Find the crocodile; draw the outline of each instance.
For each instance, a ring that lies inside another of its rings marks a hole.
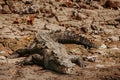
[[[79,43],[79,39],[81,41],[84,40],[86,40],[82,42],[89,41],[85,39],[80,39],[80,38],[84,38],[80,36],[81,37],[77,38],[79,35],[75,36],[75,34],[73,35],[74,34],[68,31],[54,31],[50,32],[46,31],[40,31],[36,36],[34,40],[28,47],[21,49],[16,50],[9,58],[13,58],[21,56],[26,56],[26,59],[19,63],[21,65],[31,64],[35,64],[40,65],[47,69],[55,71],[61,73],[68,74],[72,73],[72,71],[75,65],[76,64],[81,67],[85,67],[84,61],[82,59],[80,55],[68,55],[65,46],[60,43],[72,43],[76,42],[74,43]],[[83,43],[85,44],[83,45],[90,44],[90,42],[85,42],[87,43]],[[92,47],[93,47],[93,45],[89,46]],[[67,37],[69,38],[64,38]]]

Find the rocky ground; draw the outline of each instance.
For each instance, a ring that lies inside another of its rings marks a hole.
[[[0,80],[120,80],[120,8],[119,10],[120,5],[120,1],[118,0],[0,0],[0,55]],[[58,30],[62,29],[63,30],[67,29],[67,30],[76,32],[76,33],[86,37],[94,43],[100,46],[99,47],[98,49],[88,49],[83,46],[84,45],[68,44],[64,44],[69,54],[73,54],[80,55],[84,58],[84,62],[86,63],[86,67],[84,68],[80,68],[76,65],[75,72],[75,73],[70,75],[60,74],[49,70],[45,70],[43,67],[35,65],[22,66],[15,65],[15,62],[23,59],[24,58],[10,59],[6,59],[6,57],[10,55],[14,51],[20,48],[22,48],[28,46],[32,40],[33,40],[35,35],[41,29]],[[95,62],[94,60],[90,59],[95,59]]]

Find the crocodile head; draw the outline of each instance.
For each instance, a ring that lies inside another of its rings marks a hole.
[[[60,73],[67,74],[71,74],[72,70],[72,69],[75,64],[71,63],[70,60],[66,59],[62,60],[54,60],[49,62],[49,69],[53,70]]]
[[[70,61],[64,60],[65,61],[61,61],[58,66],[58,69],[63,73],[67,74],[71,74],[72,70],[72,69],[75,64],[71,63]]]

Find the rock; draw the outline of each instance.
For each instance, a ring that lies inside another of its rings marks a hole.
[[[86,27],[81,27],[81,29],[84,33],[88,33],[88,28]]]
[[[20,13],[25,14],[33,14],[38,12],[38,10],[36,6],[34,5],[30,6],[28,6],[24,8],[23,9]]]
[[[70,53],[75,54],[77,55],[82,54],[81,50],[78,48],[72,48],[74,49],[70,49]]]
[[[55,31],[58,30],[65,30],[65,28],[57,25],[55,24],[46,24],[44,27],[44,28]]]
[[[103,49],[105,48],[101,49],[94,49],[90,51],[92,54],[97,54],[104,55],[108,55],[107,49]]]
[[[115,27],[119,29],[120,29],[120,24]]]
[[[4,0],[0,0],[0,5],[5,4],[5,1]]]
[[[112,8],[116,8],[120,7],[120,0],[107,0],[104,6],[107,7]]]
[[[7,58],[4,56],[0,56],[0,60],[5,60]]]
[[[21,1],[11,0],[6,0],[6,2],[9,7],[11,11],[11,12],[15,13],[19,13],[20,11],[24,6],[22,2],[21,3],[22,0]]]
[[[98,27],[97,26],[92,24],[91,27],[92,30],[98,30]]]
[[[10,9],[8,5],[4,5],[2,11],[2,13],[6,14],[7,13],[11,13]]]
[[[0,56],[9,56],[9,54],[5,51],[0,51]]]
[[[99,14],[98,13],[98,12],[94,10],[85,9],[81,9],[80,12],[86,14],[88,16],[93,17]]]
[[[92,5],[95,9],[103,9],[103,7],[97,2],[92,2],[91,6]]]
[[[98,68],[104,68],[105,66],[106,65],[98,64],[95,66]]]
[[[120,7],[120,1],[118,0],[100,0],[99,4],[102,6],[106,8],[113,8],[118,9],[116,8]]]
[[[105,5],[105,4],[107,0],[97,0],[100,2],[98,4],[102,5],[101,6]]]
[[[79,12],[75,11],[72,13],[72,15],[75,19],[80,20],[87,18],[87,16]]]
[[[109,34],[114,34],[114,30],[112,29],[104,29],[105,34],[111,35]]]
[[[119,41],[119,36],[111,36],[107,38],[110,39],[112,41]]]
[[[88,56],[87,59],[87,61],[91,62],[95,62],[96,61],[96,57],[98,56]]]
[[[108,47],[104,44],[103,44],[98,48],[101,49],[106,49]]]
[[[109,49],[106,51],[110,54],[108,55],[114,54],[112,55],[120,54],[120,49],[116,47],[114,47]],[[120,55],[118,56],[119,58],[120,56]]]
[[[0,6],[0,13],[2,13],[2,9],[3,9],[1,5]]]
[[[62,24],[73,27],[78,27],[79,28],[81,24],[81,22],[74,20],[70,21],[62,22]]]
[[[0,26],[0,30],[1,29],[4,27],[2,26]],[[0,23],[0,25],[2,25],[2,23]]]
[[[63,20],[63,22],[68,20],[70,19],[66,16],[60,15],[62,16],[57,16],[58,21],[62,22]]]
[[[0,56],[0,63],[8,63],[17,64],[15,63],[20,62],[24,60],[25,58],[24,57],[13,59],[8,59],[3,56]]]
[[[87,59],[89,60],[87,61],[91,62],[95,62],[96,58],[94,57],[92,57]]]

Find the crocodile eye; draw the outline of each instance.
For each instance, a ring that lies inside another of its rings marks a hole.
[[[56,60],[60,59],[57,57],[56,57],[55,56]]]
[[[52,54],[56,54],[53,52],[52,50]]]

